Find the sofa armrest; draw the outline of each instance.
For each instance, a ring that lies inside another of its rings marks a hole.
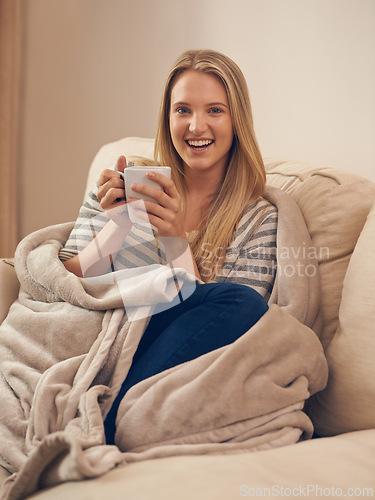
[[[19,288],[19,284],[17,276],[11,259],[0,259],[0,324],[4,320],[8,313],[9,309],[11,305],[18,296]]]

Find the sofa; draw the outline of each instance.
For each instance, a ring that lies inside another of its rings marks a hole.
[[[315,428],[314,438],[286,446],[253,452],[218,455],[178,456],[146,460],[117,467],[94,479],[66,482],[40,491],[31,497],[39,499],[115,499],[119,498],[164,500],[197,498],[204,500],[259,496],[286,496],[318,498],[343,496],[370,497],[375,495],[375,222],[375,184],[363,177],[334,168],[315,166],[305,163],[266,158],[267,184],[284,190],[296,201],[302,213],[316,250],[320,277],[320,309],[322,321],[319,335],[329,366],[328,385],[310,399],[306,408]],[[94,159],[89,171],[85,195],[94,184],[101,169],[113,167],[119,154],[153,157],[153,139],[129,137],[103,146]],[[9,308],[18,296],[18,282],[11,256],[5,256],[0,262],[0,324],[7,315]],[[0,481],[5,480],[10,473],[0,467]]]

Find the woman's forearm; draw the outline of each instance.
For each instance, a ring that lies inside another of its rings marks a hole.
[[[120,249],[123,242],[130,230],[132,225],[131,221],[128,219],[120,226],[111,219],[93,240],[77,255],[63,263],[67,270],[80,277],[89,277],[101,275],[109,271],[112,263],[117,254]]]

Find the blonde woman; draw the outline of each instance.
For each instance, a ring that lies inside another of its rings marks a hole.
[[[243,74],[231,59],[214,51],[199,50],[185,52],[176,62],[167,79],[162,101],[155,147],[155,161],[172,168],[171,179],[148,169],[148,177],[158,183],[164,190],[142,185],[132,185],[133,191],[153,197],[156,201],[142,204],[126,198],[121,173],[126,167],[126,157],[119,157],[115,169],[102,171],[96,192],[92,193],[82,209],[75,228],[60,256],[68,270],[80,276],[90,276],[121,268],[160,262],[161,252],[164,264],[173,261],[174,267],[185,267],[197,280],[196,289],[187,299],[167,310],[153,315],[141,340],[130,370],[105,422],[107,443],[113,443],[118,405],[129,388],[143,379],[233,342],[253,326],[268,309],[267,303],[275,278],[277,215],[276,208],[262,197],[265,186],[265,170],[254,132],[249,95]],[[149,222],[156,236],[153,253],[149,244],[142,247],[142,237],[149,242],[144,233],[146,226],[132,224],[127,215],[127,203],[134,203],[138,216]],[[96,216],[95,241],[86,221]]]

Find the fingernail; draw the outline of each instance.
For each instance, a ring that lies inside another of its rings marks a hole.
[[[138,187],[138,184],[137,183],[133,183],[131,186],[131,189],[134,191],[136,191]]]
[[[153,172],[147,172],[147,176],[150,177],[155,177],[155,173]]]

